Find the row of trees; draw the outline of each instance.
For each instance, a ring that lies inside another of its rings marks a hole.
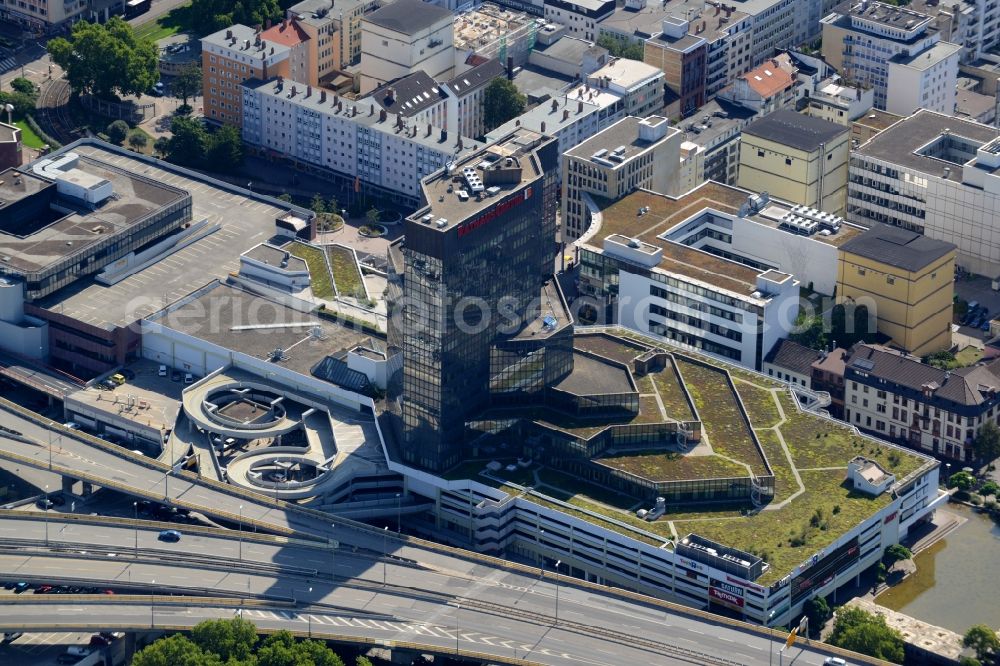
[[[821,314],[809,315],[803,313],[796,323],[795,331],[789,337],[794,341],[813,349],[829,349],[832,343],[846,349],[858,342],[875,342],[878,336],[876,324],[867,307],[863,305],[850,305],[838,304],[831,309],[829,320]]]
[[[47,48],[53,61],[65,70],[67,79],[74,91],[93,94],[102,99],[114,100],[119,95],[139,95],[147,92],[159,78],[157,46],[150,40],[137,38],[131,26],[119,17],[113,17],[104,24],[94,24],[84,21],[74,24],[68,38],[59,37],[48,41]]]
[[[168,160],[181,165],[204,168],[214,171],[222,172],[233,171],[243,164],[243,147],[239,131],[236,127],[229,125],[222,126],[213,132],[208,132],[199,120],[183,116],[177,116],[172,120],[171,127],[172,137],[162,144],[158,140],[157,150],[163,152]]]
[[[202,35],[217,31],[235,24],[242,24],[252,26],[266,24],[268,20],[280,21],[284,13],[278,0],[228,0],[193,0],[189,8],[185,8],[188,19],[185,23],[193,31]]]
[[[343,660],[322,642],[310,640],[297,640],[287,631],[278,632],[264,639],[258,639],[257,630],[252,623],[241,618],[221,620],[209,620],[195,626],[188,637],[181,634],[175,634],[158,640],[135,654],[132,664],[138,666],[344,666]],[[356,666],[372,666],[366,657],[357,657]]]

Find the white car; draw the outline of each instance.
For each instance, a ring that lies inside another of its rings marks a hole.
[[[159,365],[158,372],[158,376],[161,377],[167,377],[168,375],[168,370],[166,365]]]
[[[846,661],[844,659],[837,657],[827,657],[824,662],[824,666],[848,666]]]
[[[189,385],[195,382],[193,373],[186,373],[184,377],[184,384]]]

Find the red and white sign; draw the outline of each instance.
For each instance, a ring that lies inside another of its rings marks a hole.
[[[742,597],[736,595],[721,589],[714,587],[709,587],[709,596],[724,605],[740,609],[742,609],[744,605],[744,601]]]

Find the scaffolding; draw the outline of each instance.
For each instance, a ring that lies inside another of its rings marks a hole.
[[[524,66],[535,45],[538,28],[546,23],[543,19],[521,12],[510,10],[491,3],[486,3],[456,15],[454,29],[456,49],[488,58],[496,58],[506,66],[508,57],[512,58],[513,67]]]

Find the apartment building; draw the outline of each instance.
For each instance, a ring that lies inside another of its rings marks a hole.
[[[979,428],[987,421],[997,422],[1000,397],[1000,363],[996,362],[947,371],[922,363],[918,359],[884,347],[862,344],[853,348],[846,362],[844,378],[845,420],[861,430],[920,451],[952,459],[961,463],[971,462],[974,456],[971,444]]]
[[[373,101],[379,108],[391,114],[399,114],[412,123],[432,126],[439,129],[447,128],[448,96],[441,86],[423,71],[419,71],[389,82],[374,90],[360,101]]]
[[[761,115],[765,115],[777,110],[792,107],[800,95],[800,84],[796,77],[797,70],[787,57],[783,62],[774,57],[760,66],[741,76],[732,84],[718,94],[718,98],[746,107]]]
[[[291,47],[283,43],[268,43],[255,28],[237,24],[202,38],[203,106],[205,118],[210,122],[242,126],[242,115],[243,105],[241,87],[243,83],[251,79],[265,79],[277,76],[290,77]]]
[[[600,210],[592,196],[614,201],[639,188],[675,195],[680,156],[681,130],[669,126],[669,120],[661,116],[642,118],[628,116],[564,153],[562,173],[562,242],[570,242],[580,237],[588,228],[592,216]]]
[[[361,93],[366,94],[389,81],[403,77],[416,71],[423,71],[435,81],[452,79],[455,66],[454,17],[450,11],[419,0],[395,0],[361,18]]]
[[[844,419],[844,376],[846,361],[850,354],[847,350],[838,347],[828,352],[815,350],[788,339],[782,339],[777,342],[766,357],[762,371],[768,375],[791,384],[805,387],[816,393],[824,393],[830,396],[830,402],[826,409],[835,418]]]
[[[332,3],[322,0],[305,0],[288,9],[286,17],[289,21],[293,21],[307,36],[311,62],[315,63],[315,75],[317,80],[327,79],[346,66],[342,54],[341,41],[347,33],[341,29],[340,12],[344,9],[338,4],[338,13],[332,12]]]
[[[882,131],[890,127],[897,122],[904,119],[904,117],[881,110],[873,108],[851,123],[851,137],[852,149],[860,146]]]
[[[360,61],[361,53],[361,20],[364,15],[375,10],[384,4],[384,0],[337,0],[335,4],[329,0],[304,0],[288,8],[286,18],[299,21],[304,24],[307,32],[314,32],[324,37],[319,40],[318,46],[321,53],[329,53],[327,73],[343,69]],[[320,56],[320,62],[327,62],[324,56]]]
[[[1000,209],[1000,148],[996,128],[922,109],[910,117],[897,121],[852,152],[849,177],[847,218],[864,225],[880,222],[908,229],[957,246],[957,264],[974,273],[994,277],[1000,274],[1000,240],[995,233],[996,211]]]
[[[675,100],[668,100],[668,113],[678,113],[683,116],[690,115],[706,102],[706,83],[708,48],[708,42],[702,37],[689,33],[690,21],[669,17],[661,22],[662,31],[644,42],[644,61],[661,69],[665,76],[666,85],[673,94]]]
[[[51,2],[44,0],[0,0],[0,20],[17,25],[37,36],[55,33],[86,17],[90,7],[88,0],[62,0]]]
[[[449,136],[447,131],[409,121],[400,114],[391,115],[371,101],[365,100],[354,102],[305,85],[279,79],[265,81],[253,80],[245,83],[242,90],[244,141],[255,150],[288,161],[298,168],[339,181],[356,191],[364,188],[411,205],[419,204],[421,178],[443,167],[450,161],[482,145],[466,137]]]
[[[694,163],[692,176],[696,182],[692,186],[707,180],[711,180],[728,185],[735,185],[738,177],[740,136],[742,128],[757,117],[756,113],[745,107],[732,104],[724,100],[716,99],[699,108],[698,113],[681,123],[680,127],[684,130],[684,143],[690,145],[687,152],[700,163],[700,170]]]
[[[874,89],[874,107],[907,116],[919,107],[952,114],[955,107],[955,90],[961,46],[942,40],[931,16],[909,9],[871,0],[850,0],[822,19],[824,59],[847,79]]]
[[[892,338],[892,345],[917,356],[922,356],[951,347],[951,325],[953,308],[955,248],[953,244],[933,239],[898,227],[877,224],[869,230],[841,246],[838,257],[837,303],[866,305],[876,317],[878,331]]]
[[[753,192],[768,192],[781,199],[841,215],[846,204],[849,143],[849,132],[846,126],[811,117],[788,110],[780,110],[752,122],[743,129],[740,141],[738,185]]]
[[[598,33],[597,26],[601,21],[614,13],[616,4],[615,0],[545,0],[543,14],[546,21],[562,24],[566,27],[569,35],[590,41],[596,41]]]
[[[590,86],[599,90],[607,90],[622,97],[624,104],[624,114],[634,116],[644,116],[661,111],[664,105],[664,73],[658,68],[640,61],[621,58],[617,58],[587,76],[587,82]]]
[[[496,59],[489,59],[459,74],[450,80],[440,83],[440,88],[446,95],[446,108],[447,128],[450,134],[474,137],[482,137],[486,131],[484,116],[484,96],[486,88],[495,79],[507,75],[503,63]]]
[[[807,115],[832,122],[850,126],[854,122],[870,112],[874,104],[874,89],[846,84],[839,76],[835,75],[819,83],[815,88],[806,94],[806,103],[804,111]]]
[[[943,3],[938,0],[917,0],[909,5],[911,9],[934,17],[936,26],[944,41],[960,45],[962,49],[962,63],[973,62],[981,58],[997,45],[1000,40],[1000,5],[990,0],[964,0]]]
[[[623,97],[607,89],[592,88],[588,83],[574,87],[563,95],[534,107],[518,117],[487,133],[486,140],[492,142],[515,131],[519,127],[557,138],[560,155],[624,117],[626,102]]]

